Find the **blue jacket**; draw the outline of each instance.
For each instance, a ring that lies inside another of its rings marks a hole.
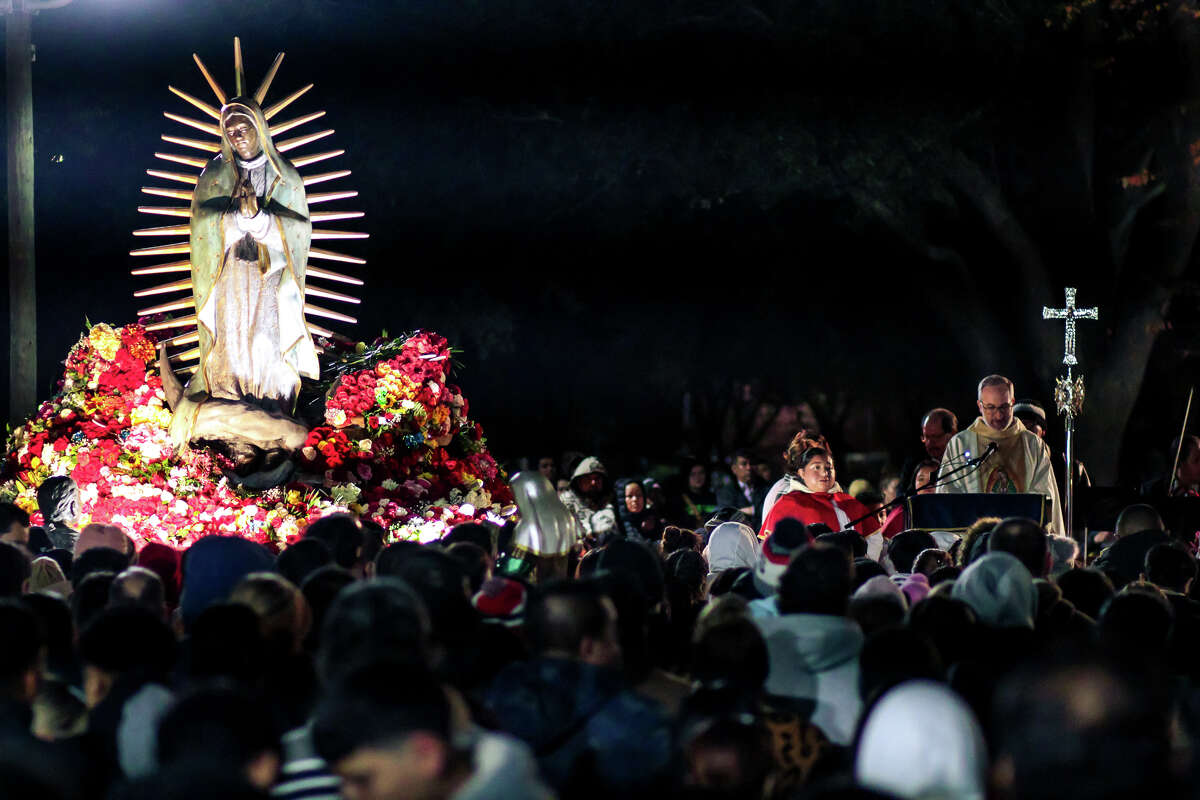
[[[564,797],[574,788],[625,790],[650,788],[668,780],[673,749],[670,722],[658,704],[627,689],[621,672],[564,659],[541,658],[509,665],[496,677],[485,698],[503,729],[526,742],[534,752],[546,780]]]

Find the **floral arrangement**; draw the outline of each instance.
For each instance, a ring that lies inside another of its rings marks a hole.
[[[467,402],[457,387],[447,383],[451,352],[444,338],[425,332],[339,352],[327,345],[334,377],[325,396],[324,424],[313,429],[297,459],[298,472],[293,483],[258,493],[231,484],[224,472],[230,465],[204,450],[174,451],[168,435],[172,412],[166,407],[153,335],[137,324],[119,328],[97,323],[70,350],[56,396],[42,403],[32,418],[10,435],[0,486],[0,499],[18,503],[38,521],[35,490],[50,475],[70,475],[80,486],[82,511],[79,526],[94,522],[119,525],[140,543],[158,541],[184,547],[204,534],[236,534],[275,547],[293,542],[308,523],[329,512],[350,511],[384,526],[390,539],[435,540],[458,522],[486,519],[497,522],[512,511],[512,496],[504,475],[487,450],[482,428],[467,418]]]

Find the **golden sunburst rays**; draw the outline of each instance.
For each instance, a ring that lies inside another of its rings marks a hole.
[[[138,206],[141,213],[180,221],[136,230],[134,236],[175,238],[171,242],[132,249],[130,253],[139,262],[131,271],[133,276],[167,281],[133,292],[140,303],[151,303],[137,310],[139,316],[163,316],[147,325],[169,348],[170,362],[184,373],[199,358],[197,318],[190,274],[190,205],[200,172],[221,150],[220,109],[230,98],[197,53],[192,56],[207,88],[217,100],[215,105],[190,92],[170,85],[169,91],[186,104],[186,113],[163,112],[166,118],[184,128],[177,133],[162,134],[162,142],[182,148],[182,152],[155,152],[155,158],[169,163],[170,169],[147,169],[147,174],[171,185],[142,187],[142,193],[178,203]],[[268,104],[267,97],[285,56],[277,55],[253,95],[268,122],[276,150],[301,171],[305,188],[350,177],[350,169],[329,169],[323,163],[344,155],[342,148],[308,153],[295,152],[333,136],[333,128],[297,134],[285,139],[276,138],[325,117],[324,109],[270,122],[312,89],[314,84],[305,85]],[[337,266],[366,264],[364,259],[318,247],[311,247],[306,271],[304,311],[310,333],[321,338],[346,338],[310,320],[355,324],[355,317],[307,301],[311,300],[347,304],[360,304],[359,298],[321,285],[314,281],[336,284],[341,288],[364,285],[360,277],[323,267],[322,262],[338,262]],[[321,187],[323,191],[307,193],[309,207],[321,204],[321,210],[310,212],[311,223],[324,224],[362,218],[365,213],[326,205],[359,197],[356,190]],[[321,227],[312,229],[312,243],[367,238],[367,233]],[[240,40],[234,37],[234,96],[245,96],[248,90]],[[144,266],[142,258],[168,257],[172,259]],[[319,164],[328,171],[306,170]]]

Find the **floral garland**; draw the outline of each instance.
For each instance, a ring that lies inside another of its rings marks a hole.
[[[482,428],[467,418],[467,403],[457,387],[447,384],[450,350],[444,337],[422,332],[377,346],[378,364],[360,343],[358,362],[342,353],[342,362],[364,368],[340,372],[326,397],[325,424],[313,429],[296,461],[300,472],[292,484],[257,493],[230,484],[223,471],[230,466],[206,451],[175,452],[168,435],[172,412],[166,407],[153,336],[138,324],[119,328],[97,323],[70,350],[56,396],[42,403],[33,418],[10,435],[0,486],[0,499],[18,503],[38,521],[35,490],[50,475],[69,475],[81,486],[80,526],[93,522],[119,525],[140,543],[159,541],[182,547],[207,534],[236,534],[276,548],[293,542],[308,523],[330,512],[350,511],[384,526],[392,540],[434,541],[459,522],[487,519],[496,523],[512,512],[512,496],[504,474],[487,450]]]

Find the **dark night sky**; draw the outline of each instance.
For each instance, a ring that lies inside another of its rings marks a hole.
[[[211,97],[190,57],[197,51],[227,90],[232,83],[232,36],[241,35],[250,84],[255,86],[276,52],[288,52],[271,96],[313,81],[317,86],[283,116],[324,108],[335,136],[301,152],[344,147],[347,155],[322,167],[353,169],[354,177],[322,188],[356,187],[370,240],[343,248],[369,259],[357,337],[416,328],[437,329],[463,350],[459,379],[500,455],[513,456],[545,449],[595,449],[615,457],[670,455],[679,443],[680,396],[685,387],[760,378],[781,398],[796,401],[838,395],[875,414],[871,434],[836,433],[847,446],[896,450],[913,443],[921,411],[945,403],[970,419],[975,379],[992,370],[1018,380],[1018,394],[1051,398],[1039,374],[1053,374],[1060,341],[1001,327],[992,362],[983,366],[955,316],[959,296],[985,297],[997,314],[1037,315],[1039,308],[1015,308],[1006,290],[1007,256],[982,234],[988,219],[923,175],[928,141],[955,139],[998,179],[1047,262],[1056,305],[1066,279],[1080,286],[1081,301],[1105,303],[1115,290],[1093,276],[1088,258],[1104,237],[1058,225],[1071,200],[1070,131],[1058,123],[1060,65],[1036,28],[925,8],[920,18],[883,4],[546,2],[204,2],[172,0],[78,0],[34,20],[41,386],[49,388],[84,319],[131,322],[138,307],[131,290],[151,283],[128,276],[133,229],[170,222],[136,213],[137,204],[158,204],[138,187],[162,183],[145,177],[164,132],[188,135],[161,111],[187,113],[166,84]],[[898,225],[864,214],[863,198],[881,198],[903,217]],[[961,268],[933,258],[913,241],[933,241],[963,254]],[[979,120],[997,140],[972,150]],[[1174,399],[1155,413],[1176,414]]]

